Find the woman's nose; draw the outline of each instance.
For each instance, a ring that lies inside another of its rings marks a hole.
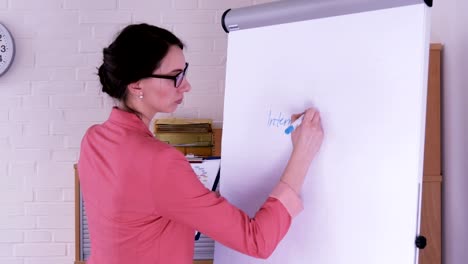
[[[191,84],[189,82],[187,78],[184,78],[183,82],[181,86],[180,88],[179,86],[179,90],[182,92],[189,92],[191,89]]]

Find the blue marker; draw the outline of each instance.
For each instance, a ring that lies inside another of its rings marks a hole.
[[[289,126],[285,129],[285,134],[287,134],[287,135],[293,132],[301,123],[303,119],[304,115],[303,113],[298,119],[297,119]]]

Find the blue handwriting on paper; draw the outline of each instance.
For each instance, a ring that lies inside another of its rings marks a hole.
[[[291,123],[291,119],[292,118],[288,117],[281,112],[277,113],[273,113],[271,110],[268,113],[267,127],[278,127],[282,128],[290,125]]]
[[[192,166],[193,170],[194,168],[195,173],[200,181],[205,185],[207,184],[208,178],[208,173],[206,169],[201,166]]]

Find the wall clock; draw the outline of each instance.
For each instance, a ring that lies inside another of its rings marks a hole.
[[[13,38],[11,34],[5,26],[1,23],[0,24],[0,76],[2,75],[8,70],[12,63],[14,59],[15,51],[15,47]]]

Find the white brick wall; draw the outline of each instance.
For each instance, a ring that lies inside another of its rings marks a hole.
[[[187,46],[185,53],[191,65],[189,76],[193,89],[186,97],[185,104],[172,116],[198,118],[211,118],[218,123],[222,122],[227,37],[220,25],[220,17],[226,9],[266,2],[271,0],[63,0],[0,0],[0,19],[13,33],[17,49],[15,61],[9,72],[0,78],[0,264],[73,264],[75,248],[74,241],[74,176],[73,165],[78,159],[80,141],[85,131],[91,124],[104,122],[114,102],[101,93],[96,71],[102,59],[101,54],[102,48],[108,45],[118,30],[130,23],[145,22],[164,27],[175,32]]]
[[[42,242],[50,242],[52,239],[52,235],[50,231],[45,231],[33,230],[31,231],[26,231],[25,234],[25,242],[29,243]]]

